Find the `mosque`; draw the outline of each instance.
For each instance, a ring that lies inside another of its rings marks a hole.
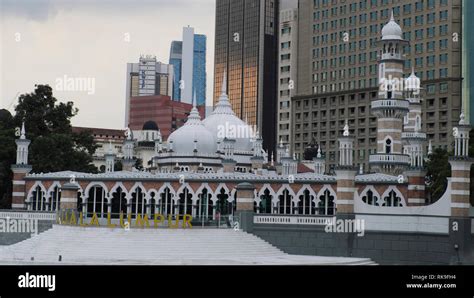
[[[324,155],[320,147],[313,161],[314,172],[298,173],[298,161],[290,154],[287,146],[280,144],[275,154],[262,150],[262,138],[244,121],[238,118],[233,111],[227,94],[225,79],[222,88],[222,93],[211,115],[203,120],[194,106],[185,124],[171,134],[165,143],[159,133],[155,134],[152,167],[145,171],[134,170],[136,142],[130,131],[123,144],[123,171],[114,171],[115,155],[111,152],[105,155],[106,172],[97,174],[66,171],[51,173],[30,173],[32,168],[28,163],[28,141],[25,126],[17,142],[17,163],[11,167],[14,173],[13,209],[52,212],[60,210],[63,203],[78,209],[86,219],[94,214],[104,219],[109,213],[116,217],[121,213],[132,216],[160,214],[172,216],[190,214],[195,218],[213,221],[218,216],[234,215],[238,208],[239,193],[238,186],[244,183],[253,195],[241,199],[243,206],[257,215],[334,216],[338,214],[354,214],[358,212],[380,214],[431,212],[441,215],[469,216],[471,206],[469,202],[469,174],[471,161],[468,157],[468,147],[470,126],[466,124],[462,113],[455,134],[455,156],[450,159],[453,175],[443,198],[434,203],[427,201],[425,193],[425,162],[431,152],[425,152],[427,140],[421,124],[421,91],[420,80],[413,72],[407,78],[403,77],[404,57],[401,50],[407,42],[403,39],[402,28],[394,21],[393,12],[390,21],[383,27],[379,55],[380,88],[377,99],[372,102],[371,110],[378,120],[377,152],[369,157],[371,172],[365,173],[353,165],[353,137],[347,124],[339,140],[339,163],[334,175],[327,174]],[[65,198],[63,193],[72,189],[74,196]]]

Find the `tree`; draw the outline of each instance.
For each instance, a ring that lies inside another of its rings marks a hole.
[[[0,111],[0,160],[0,206],[5,206],[7,199],[11,194],[12,173],[10,169],[11,165],[15,163],[16,154],[15,135],[15,128],[20,127],[24,120],[26,131],[26,137],[31,140],[29,151],[29,162],[32,166],[32,172],[53,172],[69,170],[73,171],[97,173],[97,169],[92,163],[92,157],[97,147],[91,134],[86,131],[79,133],[72,132],[71,120],[78,112],[72,102],[63,103],[58,101],[53,95],[52,88],[47,85],[37,85],[32,93],[20,95],[18,104],[15,109],[16,114],[12,117],[8,111]]]
[[[0,183],[0,209],[4,209],[9,207],[11,203],[12,183],[13,174],[11,171],[10,166],[15,163],[16,148],[15,145],[15,127],[12,116],[9,111],[2,109],[0,112]]]
[[[68,170],[82,172],[90,172],[97,173],[97,169],[92,163],[92,156],[97,148],[92,135],[86,131],[75,133],[72,131],[71,118],[78,114],[78,109],[74,107],[72,102],[63,103],[58,101],[53,95],[52,88],[47,85],[36,85],[34,92],[29,94],[24,94],[19,97],[19,102],[15,109],[16,113],[14,121],[18,127],[24,121],[27,132],[27,136],[31,141],[29,159],[33,168],[33,172],[52,172]]]
[[[446,149],[436,148],[430,156],[430,158],[426,164],[427,172],[427,192],[431,198],[430,202],[434,202],[440,199],[445,192],[447,185],[447,177],[451,177],[451,168],[448,160],[449,154]]]

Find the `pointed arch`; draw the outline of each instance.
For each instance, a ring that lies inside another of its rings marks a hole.
[[[107,197],[109,197],[112,192],[109,193],[108,190],[107,186],[102,182],[94,181],[95,182],[90,182],[82,192],[83,201],[84,200],[88,198],[88,196],[89,192],[92,187],[99,186],[103,188],[106,193]]]
[[[380,206],[381,201],[381,197],[379,193],[375,188],[373,185],[367,185],[363,190],[358,196],[361,201],[369,205]],[[372,198],[370,198],[370,191],[372,194]],[[365,202],[364,197],[367,197]]]
[[[381,202],[380,206],[384,206],[385,204],[385,199],[389,197],[391,192],[393,191],[395,193],[396,197],[400,198],[400,205],[403,207],[407,206],[405,199],[403,195],[400,191],[396,186],[391,185],[391,186],[388,187],[380,198]],[[400,207],[398,206],[391,206],[394,207]]]

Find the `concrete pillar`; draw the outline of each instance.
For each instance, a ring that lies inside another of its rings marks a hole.
[[[231,159],[225,159],[222,161],[223,169],[224,173],[233,173],[236,165],[236,161]]]
[[[77,194],[79,189],[79,185],[74,182],[68,182],[61,187],[60,211],[60,217],[67,220],[66,224],[72,224],[71,220],[73,213],[76,219],[74,224],[77,224],[78,220],[79,220],[77,206]]]
[[[408,179],[408,199],[407,206],[418,206],[425,205],[425,181],[426,171],[420,168],[416,169],[415,168],[407,170],[404,174]]]
[[[255,188],[252,184],[245,182],[237,185],[236,188],[237,192],[236,195],[236,215],[240,221],[240,227],[243,231],[248,232],[253,232],[254,205],[255,193],[254,195]]]
[[[134,166],[135,164],[135,160],[133,159],[123,159],[122,162],[122,170],[125,171],[133,171]]]
[[[452,178],[451,197],[451,216],[456,217],[469,217],[470,199],[470,175],[471,165],[473,164],[474,160],[458,158],[454,157],[449,160],[451,167]]]

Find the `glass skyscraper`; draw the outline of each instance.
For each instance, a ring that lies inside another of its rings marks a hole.
[[[182,56],[182,41],[172,41],[171,45],[170,54],[169,64],[173,66],[174,70],[173,89],[172,99],[175,101],[179,101],[181,97],[180,86],[179,81],[180,83],[181,78]]]
[[[462,61],[463,83],[463,103],[467,118],[472,126],[474,122],[474,89],[474,73],[474,59],[473,61],[474,53],[474,18],[472,17],[474,13],[474,1],[470,0],[463,0],[463,17],[462,19],[463,23],[462,34],[463,40]]]
[[[173,100],[182,102],[191,103],[195,95],[197,105],[205,105],[206,99],[206,45],[207,39],[205,35],[198,34],[194,34],[194,29],[186,26],[183,30],[183,41],[173,41],[171,44],[169,64],[173,65],[174,69],[174,73]],[[192,86],[192,92],[184,92],[187,85]],[[192,81],[191,83],[185,81]]]
[[[194,34],[194,42],[193,65],[193,94],[195,94],[196,98],[197,105],[205,105],[206,101],[206,46],[206,35]]]
[[[216,102],[220,94],[224,71],[227,71],[228,94],[234,111],[241,119],[246,119],[250,125],[256,125],[263,139],[263,147],[271,153],[275,151],[276,137],[276,120],[278,61],[278,31],[279,1],[275,0],[216,0],[215,68],[214,81],[214,102]]]

